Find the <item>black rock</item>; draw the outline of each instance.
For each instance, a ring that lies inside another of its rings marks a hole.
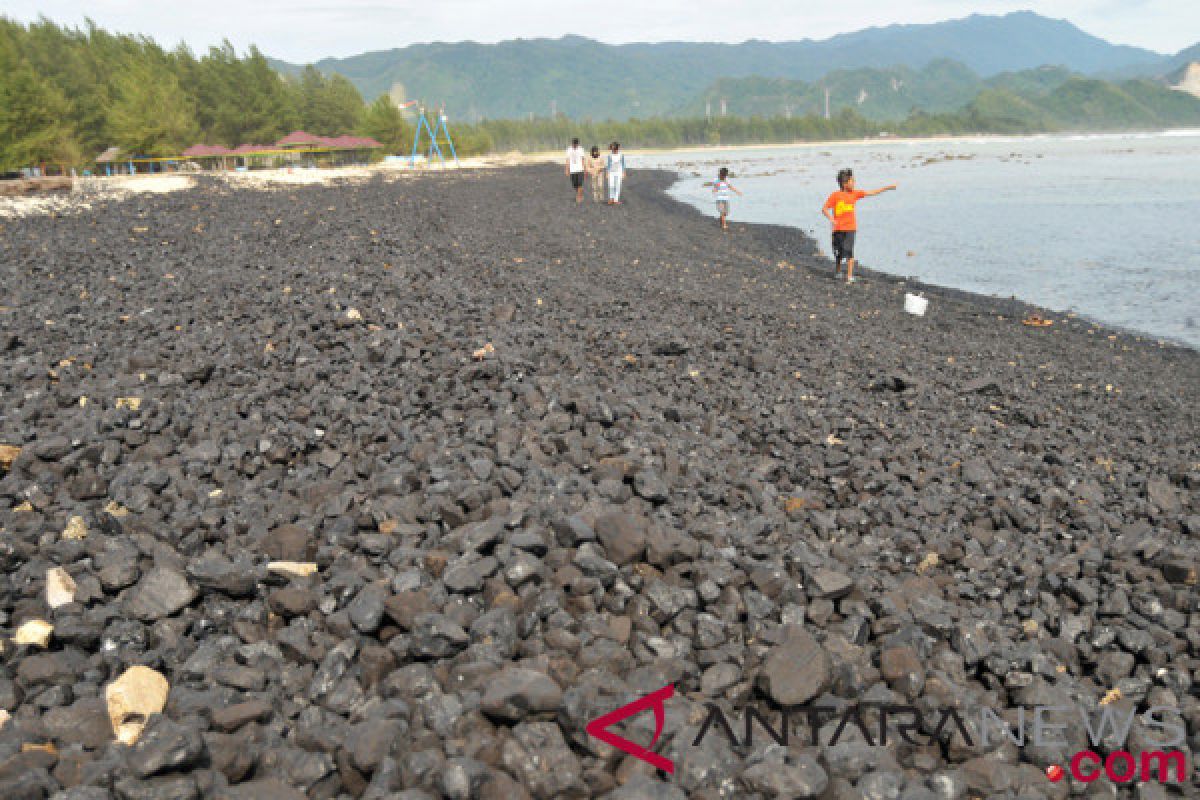
[[[197,593],[184,574],[168,567],[156,567],[141,577],[136,586],[125,595],[124,606],[126,613],[135,618],[146,621],[152,621],[171,616],[189,605],[196,597]]]
[[[132,772],[143,779],[166,772],[184,770],[199,763],[205,754],[205,743],[199,730],[176,722],[162,715],[155,715],[150,719],[135,745],[129,750],[127,761]]]

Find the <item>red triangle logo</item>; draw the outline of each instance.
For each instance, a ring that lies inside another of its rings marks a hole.
[[[667,685],[656,691],[619,708],[592,721],[586,727],[586,733],[669,774],[674,774],[674,762],[654,752],[608,730],[609,727],[647,709],[652,709],[655,716],[655,731],[650,748],[658,741],[665,724],[665,701],[674,695],[674,685]]]

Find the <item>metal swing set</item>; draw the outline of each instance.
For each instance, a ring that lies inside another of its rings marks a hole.
[[[448,126],[448,119],[443,108],[437,112],[437,125],[431,125],[425,107],[420,105],[410,160],[414,167],[420,154],[424,135],[428,137],[428,144],[424,153],[427,162],[431,163],[435,154],[444,167],[446,161],[445,155],[439,142],[439,134],[444,138],[444,142],[448,147],[455,165],[459,164],[455,147]],[[417,105],[417,101],[411,101],[401,105],[401,109]]]

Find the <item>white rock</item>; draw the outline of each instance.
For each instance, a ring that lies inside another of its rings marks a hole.
[[[108,713],[117,740],[128,746],[136,743],[150,716],[161,712],[165,707],[169,691],[169,683],[163,675],[152,669],[142,666],[132,666],[116,680],[107,686],[105,692]]]
[[[46,571],[46,600],[50,608],[56,609],[73,601],[77,587],[71,576],[61,566]]]
[[[17,630],[13,639],[14,643],[18,645],[32,645],[44,648],[48,645],[50,637],[54,629],[52,624],[40,619],[35,619],[23,623]]]
[[[307,562],[281,561],[274,561],[267,564],[268,571],[293,577],[306,577],[318,572],[318,564]]]

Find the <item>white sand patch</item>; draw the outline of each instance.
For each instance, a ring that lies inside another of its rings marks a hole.
[[[217,174],[232,186],[247,188],[270,188],[274,185],[304,185],[327,184],[343,181],[355,182],[369,179],[377,170],[372,167],[340,167],[338,168],[306,168],[253,170],[245,172],[225,172]]]
[[[71,192],[13,197],[0,197],[0,218],[11,218],[54,213],[75,213],[91,209],[96,202],[144,193],[165,193],[190,189],[196,184],[192,176],[177,174],[160,174],[154,175],[76,178]]]
[[[91,207],[89,203],[85,202],[70,194],[51,195],[24,197],[0,197],[0,218],[17,218],[41,214],[64,213],[87,209]]]
[[[166,193],[190,189],[196,184],[194,180],[190,175],[174,174],[158,174],[154,175],[124,176],[102,179],[98,178],[88,179],[88,188],[94,187],[115,192],[148,193]]]
[[[289,187],[363,182],[379,176],[390,182],[416,173],[463,169],[481,169],[523,166],[557,161],[561,157],[556,153],[525,154],[513,152],[460,159],[457,163],[452,160],[445,162],[420,162],[414,167],[406,159],[366,166],[327,168],[288,168],[246,171],[206,172],[195,174],[220,179],[232,188],[260,190],[284,190]],[[0,197],[0,219],[52,213],[75,213],[90,209],[98,202],[117,199],[133,194],[174,192],[191,189],[196,185],[196,176],[192,174],[169,173],[165,174],[103,177],[97,176],[76,179],[74,190],[69,193],[20,197]]]

